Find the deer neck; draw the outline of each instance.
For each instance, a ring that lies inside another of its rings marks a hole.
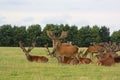
[[[25,54],[27,59],[30,60],[31,58],[30,54],[26,52]]]
[[[61,45],[61,43],[59,41],[58,44],[57,42],[53,48],[53,50],[51,54],[55,56],[56,53],[59,49]]]

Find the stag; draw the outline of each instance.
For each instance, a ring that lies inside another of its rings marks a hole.
[[[115,62],[113,56],[107,53],[105,53],[102,57],[102,58],[98,60],[97,65],[110,66],[114,64],[115,64]]]
[[[49,54],[56,56],[54,57],[57,57],[59,63],[60,61],[62,63],[64,61],[64,57],[70,57],[77,58],[77,60],[79,55],[78,50],[79,48],[77,46],[69,44],[70,43],[62,43],[61,41],[65,38],[67,37],[67,32],[63,31],[62,32],[60,37],[56,37],[54,32],[52,31],[47,31],[47,33],[48,37],[52,39],[53,43],[53,52]]]
[[[22,42],[20,40],[19,45],[21,49],[22,49],[25,54],[28,61],[33,62],[41,62],[45,63],[48,62],[48,58],[44,56],[34,56],[29,54],[34,47],[35,47],[35,43],[32,43],[32,47],[27,48],[29,49],[25,49],[25,47],[24,47]]]
[[[53,44],[53,47],[54,49],[57,43],[62,41],[63,39],[67,37],[67,32],[66,31],[62,31],[61,36],[60,37],[56,36],[54,31],[47,31],[47,36],[52,40]],[[68,46],[72,44],[69,43],[62,43],[63,46]]]

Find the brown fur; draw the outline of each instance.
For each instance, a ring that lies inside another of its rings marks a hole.
[[[115,57],[114,58],[115,63],[120,63],[120,56],[117,56]]]
[[[92,60],[88,58],[79,58],[79,63],[82,64],[88,64],[92,63]]]
[[[29,49],[25,49],[25,47],[24,47],[22,42],[20,40],[19,45],[21,49],[22,49],[25,54],[28,61],[33,62],[44,62],[44,63],[48,62],[48,58],[44,56],[33,56],[29,54],[34,47],[35,47],[35,43],[32,43],[32,47],[27,48]]]
[[[91,58],[92,58],[94,53],[103,52],[103,47],[98,45],[96,46],[89,46],[87,50],[83,55],[83,57],[85,57],[89,54],[87,53],[91,54]]]
[[[53,56],[57,57],[58,61],[59,62],[63,62],[64,61],[64,57],[74,57],[75,58],[76,57],[77,58],[78,53],[78,49],[80,49],[76,46],[72,45],[69,43],[62,43],[62,40],[67,37],[67,31],[62,31],[61,35],[60,36],[56,36],[54,31],[47,31],[47,33],[48,37],[52,39],[53,45],[53,52],[49,54],[51,54]],[[61,59],[59,59],[60,56]]]
[[[114,58],[109,54],[104,54],[102,58],[103,59],[98,60],[97,64],[99,65],[110,66],[114,64],[115,64]]]
[[[27,60],[33,62],[44,62],[44,63],[48,62],[48,58],[47,58],[44,56],[31,56],[30,54],[28,58],[27,56]]]
[[[62,59],[63,62],[65,56],[66,57],[75,57],[73,58],[77,57],[78,58],[77,56],[79,56],[78,49],[78,47],[77,46],[69,45],[70,46],[66,45],[68,46],[62,45],[58,45],[58,46],[53,54],[56,56],[60,56]]]
[[[55,52],[58,52],[61,56],[64,55],[67,57],[73,56],[74,55],[78,53],[78,47],[76,46],[71,46],[73,45],[69,46],[60,45],[57,49],[57,51]],[[58,53],[56,53],[56,54],[57,54]]]
[[[66,64],[70,64],[75,65],[73,64],[78,64],[80,62],[78,60],[70,57],[64,57],[64,61],[62,63]]]

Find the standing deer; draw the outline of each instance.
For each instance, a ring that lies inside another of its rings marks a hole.
[[[29,49],[25,49],[25,47],[24,47],[22,42],[19,42],[19,45],[21,49],[22,49],[25,54],[28,61],[33,62],[41,62],[45,63],[48,62],[48,58],[44,56],[33,56],[29,54],[34,47],[35,47],[35,43],[32,43],[32,47],[27,48]]]
[[[58,60],[58,62],[62,62],[61,63],[64,61],[64,57],[73,57],[78,59],[79,54],[78,51],[79,48],[77,46],[69,44],[70,43],[64,43],[60,42],[63,41],[61,40],[67,37],[67,32],[63,31],[62,32],[60,37],[56,37],[54,32],[52,31],[47,31],[47,36],[48,34],[49,38],[51,38],[53,42],[53,52],[49,54],[56,56]]]

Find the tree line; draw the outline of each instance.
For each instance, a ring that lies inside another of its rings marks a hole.
[[[108,28],[105,26],[100,26],[100,27],[96,25],[95,25],[91,27],[89,25],[85,26],[83,26],[80,28],[77,27],[79,26],[73,25],[71,26],[67,24],[66,25],[60,24],[61,25],[55,24],[46,24],[44,28],[42,30],[41,25],[37,24],[28,26],[29,27],[23,26],[12,26],[7,24],[5,25],[0,26],[0,46],[4,46],[17,47],[19,41],[23,41],[27,46],[30,46],[33,41],[36,41],[37,44],[35,45],[38,47],[43,47],[47,42],[49,46],[52,46],[52,42],[50,38],[47,36],[46,32],[47,30],[51,30],[54,31],[57,36],[60,36],[61,32],[64,31],[68,31],[68,36],[62,41],[65,42],[73,42],[71,43],[80,47],[86,47],[90,45],[91,43],[96,42],[94,43],[107,42],[111,42],[109,41],[113,42],[120,43],[120,30],[116,31],[114,31],[110,36],[110,33],[109,28]]]

